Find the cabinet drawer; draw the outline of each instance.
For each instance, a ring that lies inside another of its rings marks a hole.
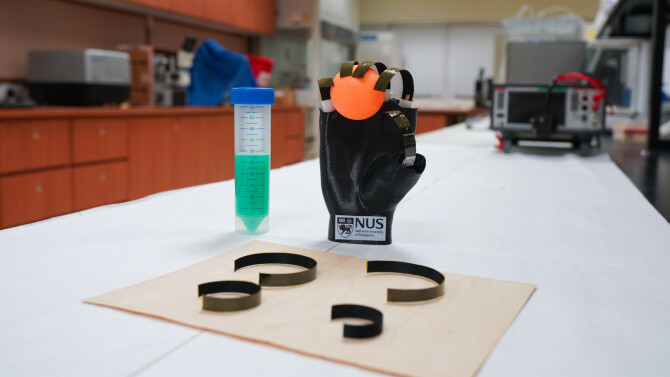
[[[289,115],[286,120],[286,135],[291,136],[303,136],[305,131],[304,132],[305,126],[304,117],[302,112],[294,112],[287,115]]]
[[[60,166],[68,164],[70,159],[69,142],[69,120],[35,120],[33,121],[16,121],[0,122],[0,173],[12,172],[54,166]]]
[[[417,134],[436,130],[444,128],[448,125],[448,120],[446,115],[442,114],[419,114],[417,120],[417,127],[416,132]]]
[[[74,169],[74,210],[77,211],[102,205],[121,202],[128,200],[127,171],[127,162],[114,162],[116,163],[99,164],[88,166],[78,167]]]
[[[64,168],[45,172],[30,173],[0,178],[0,186],[2,218],[2,227],[4,228],[44,219],[54,216],[72,212],[71,187],[71,169]]]
[[[287,136],[300,135],[304,135],[304,130],[305,126],[303,113],[300,111],[293,111],[289,112],[278,112],[272,115],[272,133],[280,133]]]
[[[97,161],[119,158],[124,158],[128,156],[127,137],[128,120],[125,118],[82,118],[73,120],[73,159],[74,163]]]

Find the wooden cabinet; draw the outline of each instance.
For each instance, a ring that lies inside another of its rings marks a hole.
[[[438,130],[447,126],[448,122],[447,115],[443,114],[423,114],[419,111],[417,119],[417,127],[416,134]]]
[[[441,129],[464,121],[469,117],[482,114],[486,114],[490,111],[488,109],[470,108],[444,108],[442,109],[429,109],[419,110],[417,122],[417,134]]]
[[[73,144],[73,163],[79,163],[124,158],[127,156],[127,138],[128,118],[88,118],[74,119],[72,124]]]
[[[172,189],[171,174],[172,170],[171,161],[171,155],[172,134],[180,126],[175,118],[165,117],[138,117],[130,120],[129,158],[129,193],[130,199],[134,199],[158,192]]]
[[[74,210],[78,211],[106,204],[122,202],[128,200],[127,169],[127,162],[121,162],[107,163],[76,167],[73,171],[74,192]]]
[[[171,142],[171,155],[164,161],[172,167],[171,187],[178,188],[192,186],[204,181],[206,166],[212,161],[208,161],[205,141],[206,139],[208,124],[206,117],[198,116],[193,117],[180,117],[175,120],[175,126],[172,133]]]
[[[302,161],[304,157],[304,133],[305,121],[303,112],[276,112],[272,114],[271,159],[271,167],[276,168]]]
[[[71,212],[73,208],[71,192],[71,168],[62,168],[36,173],[28,173],[0,178],[0,196],[2,227],[6,228]]]
[[[167,117],[138,117],[130,120],[129,182],[130,191],[129,196],[131,200],[161,191],[230,179],[234,177],[234,122],[233,113],[228,114]],[[275,168],[302,161],[304,156],[304,114],[301,108],[292,108],[287,110],[283,109],[272,113],[271,167]]]
[[[285,113],[286,119],[281,124],[287,129],[284,133],[285,139],[284,165],[294,164],[303,160],[304,158],[304,136],[305,132],[304,129],[305,125],[304,114],[301,112],[293,112],[291,113]]]
[[[221,23],[231,25],[238,28],[246,30],[255,31],[264,34],[274,34],[275,30],[275,18],[276,16],[274,0],[231,0],[227,2],[228,7],[224,7],[220,6],[221,2],[217,0],[203,0],[212,5],[220,7],[212,10],[216,11],[214,20]]]
[[[130,197],[134,199],[161,191],[230,179],[233,178],[233,114],[224,115],[188,116],[155,118],[151,117],[132,119],[130,137]]]
[[[204,116],[182,117],[178,119],[179,129],[174,133],[172,163],[174,170],[173,187],[178,188],[230,179],[233,177],[234,163],[233,115],[222,115],[220,116]]]
[[[116,0],[149,7],[176,14],[214,22],[230,28],[262,34],[275,34],[275,0],[187,0]]]
[[[125,201],[128,197],[127,172],[128,140],[128,119],[124,117],[84,117],[72,119],[72,124],[73,188],[73,204],[75,212],[97,206]]]
[[[204,143],[208,162],[205,171],[205,182],[208,183],[234,178],[234,119],[233,114],[227,114],[220,117],[208,117],[210,126],[207,129],[207,137]]]
[[[232,108],[175,108],[171,109],[140,108],[127,110],[111,109],[41,109],[0,111],[0,227],[4,228],[23,224],[70,212],[142,197],[162,191],[225,180],[234,178],[234,117]],[[279,167],[302,161],[304,145],[304,116],[302,108],[295,106],[275,106],[272,110],[272,168]]]
[[[19,120],[0,123],[0,173],[6,173],[37,169],[46,167],[63,166],[70,162],[70,153],[69,120]]]
[[[0,121],[0,226],[4,228],[14,226],[100,205],[128,200],[126,171],[128,119],[124,117],[58,117],[33,119],[11,119]],[[117,164],[107,164],[111,160],[117,160]]]

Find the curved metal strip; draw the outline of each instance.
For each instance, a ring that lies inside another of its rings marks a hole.
[[[407,117],[400,111],[390,111],[386,112],[394,121],[398,127],[402,135],[405,157],[402,163],[403,166],[413,166],[416,158],[416,143],[414,131]]]
[[[361,61],[358,65],[351,76],[358,78],[363,78],[369,69],[373,66],[375,66],[380,74],[385,70],[386,70],[386,66],[382,63],[378,62],[366,61]]]
[[[288,253],[258,253],[244,256],[235,260],[235,265],[234,270],[236,271],[241,268],[253,265],[264,264],[285,264],[298,266],[306,268],[306,270],[293,273],[272,274],[262,273],[259,274],[259,284],[262,286],[292,286],[306,283],[316,279],[317,271],[317,262],[312,258],[298,254]]]
[[[217,281],[200,284],[198,286],[198,297],[203,296],[202,305],[202,310],[219,311],[237,311],[249,309],[260,305],[261,299],[261,287],[254,283],[243,281],[236,281],[230,280],[228,281]],[[243,293],[247,296],[224,298],[208,296],[214,293]]]
[[[414,91],[414,83],[413,78],[410,72],[404,69],[396,68],[388,68],[383,71],[375,84],[374,89],[375,90],[384,92],[386,89],[390,88],[391,79],[397,74],[400,73],[402,78],[403,84],[403,90],[401,98],[412,102]]]
[[[356,61],[346,61],[341,64],[340,69],[340,78],[346,77],[352,75],[354,65],[356,65],[359,63]]]
[[[354,325],[346,324],[344,325],[343,336],[349,338],[369,338],[381,334],[383,327],[383,313],[374,308],[360,305],[348,304],[340,304],[338,305],[333,305],[331,311],[331,320],[343,318],[358,318],[372,321],[372,323],[364,325]]]
[[[334,86],[334,82],[332,77],[324,77],[326,78],[321,78],[317,80],[320,93],[322,100],[323,101],[331,99],[330,90],[330,88]]]
[[[330,87],[334,86],[334,82],[332,77],[324,77],[326,78],[322,78],[318,79],[318,85],[320,88],[323,87]]]
[[[367,273],[380,272],[384,272],[408,274],[423,277],[431,280],[439,284],[433,287],[422,289],[387,289],[387,301],[394,302],[411,302],[429,300],[441,296],[444,292],[444,284],[445,278],[443,274],[436,270],[429,267],[404,262],[392,261],[367,261]]]

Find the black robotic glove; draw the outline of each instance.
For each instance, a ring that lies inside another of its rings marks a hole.
[[[393,218],[396,206],[419,179],[427,164],[424,156],[417,154],[414,134],[416,129],[417,109],[401,106],[402,100],[390,99],[382,104],[380,109],[371,117],[361,120],[354,120],[347,118],[335,110],[327,112],[322,109],[320,115],[320,163],[322,191],[330,216],[328,238],[333,241],[372,244],[390,244]],[[376,85],[385,91],[394,73],[402,73],[403,81],[405,105],[410,103],[413,85],[408,71],[391,69],[383,72]],[[329,101],[323,89],[333,81],[320,80],[322,99]],[[373,64],[364,61],[361,66]]]

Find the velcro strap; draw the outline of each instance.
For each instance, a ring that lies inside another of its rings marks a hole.
[[[385,70],[386,70],[386,66],[382,63],[378,62],[366,61],[361,61],[356,68],[351,76],[358,78],[363,78],[369,69],[373,66],[375,66],[380,74]]]
[[[340,78],[351,76],[353,72],[353,67],[359,63],[356,61],[346,61],[341,64],[340,69]]]
[[[412,101],[414,92],[414,85],[413,78],[409,71],[404,69],[396,68],[388,68],[382,72],[375,85],[374,90],[383,92],[390,87],[391,80],[396,74],[400,73],[402,78],[403,84],[403,90],[401,98],[405,100]]]
[[[402,163],[402,165],[406,167],[413,166],[416,158],[416,143],[414,131],[407,117],[400,111],[388,111],[386,112],[394,121],[402,134],[405,157]]]
[[[322,101],[329,100],[331,97],[330,92],[330,88],[334,86],[334,82],[332,77],[326,77],[324,78],[318,79],[318,84],[320,93],[322,100]]]

